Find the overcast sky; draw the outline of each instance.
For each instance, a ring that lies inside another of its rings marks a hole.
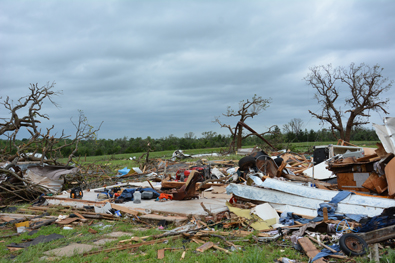
[[[15,101],[28,93],[29,83],[37,83],[41,86],[56,81],[54,90],[64,92],[54,100],[61,105],[57,109],[47,101],[43,109],[50,117],[50,121],[42,123],[47,126],[54,124],[58,133],[63,129],[68,134],[75,132],[69,118],[78,119],[78,109],[83,111],[91,124],[96,127],[103,121],[98,137],[107,139],[139,137],[161,138],[172,134],[180,138],[190,131],[200,138],[202,132],[209,131],[225,134],[230,133],[212,121],[226,111],[228,105],[237,109],[239,101],[250,98],[255,94],[264,98],[273,98],[268,110],[245,122],[260,133],[275,124],[281,128],[293,118],[303,119],[305,129],[320,129],[319,121],[310,117],[308,110],[319,112],[320,106],[314,98],[314,90],[302,79],[309,73],[309,67],[321,65],[348,66],[351,62],[382,66],[386,77],[395,81],[395,1],[343,1],[150,1],[38,1],[0,0],[0,97],[8,96]],[[393,88],[381,97],[390,99],[388,110],[393,117],[395,93]],[[381,123],[385,114],[372,113],[371,122]],[[220,118],[225,123],[236,124],[237,119]],[[0,108],[0,118],[9,116],[4,108]]]

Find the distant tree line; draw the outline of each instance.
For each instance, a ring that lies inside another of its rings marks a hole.
[[[212,131],[202,132],[202,136],[198,138],[193,132],[186,133],[183,137],[178,137],[171,135],[157,139],[148,137],[144,139],[140,137],[134,138],[125,137],[117,139],[110,139],[82,140],[79,145],[78,150],[75,155],[78,156],[94,156],[145,152],[149,141],[151,149],[155,151],[173,150],[182,149],[180,150],[210,148],[222,148],[226,149],[230,144],[233,138],[231,135],[222,135]],[[306,142],[327,142],[336,140],[330,129],[322,129],[317,131],[304,129],[304,130],[294,131],[284,128],[283,133],[277,125],[274,134],[267,135],[264,137],[279,149],[286,148],[289,143]],[[378,137],[373,129],[361,128],[353,129],[351,141],[379,141]],[[251,136],[243,140],[242,146],[252,146],[257,145],[264,148],[267,147],[257,136]],[[72,146],[61,149],[61,155],[65,157],[69,156],[74,149]],[[6,140],[0,140],[0,145],[1,149],[12,147]],[[15,143],[21,143],[27,141],[26,138]]]

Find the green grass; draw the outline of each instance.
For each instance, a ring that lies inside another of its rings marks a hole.
[[[66,246],[72,243],[91,244],[95,241],[105,237],[105,235],[113,231],[120,231],[133,233],[134,236],[150,236],[164,233],[155,228],[143,230],[141,228],[145,225],[138,225],[125,221],[112,222],[100,221],[106,225],[110,224],[114,226],[103,230],[99,227],[87,226],[88,225],[75,227],[73,230],[65,230],[61,227],[54,225],[42,227],[35,235],[29,237],[26,232],[19,236],[5,239],[3,239],[5,242],[0,243],[0,262],[68,262],[133,262],[179,262],[182,254],[185,248],[186,253],[185,258],[182,262],[201,263],[221,262],[236,263],[243,262],[247,263],[264,262],[272,262],[276,259],[284,257],[302,262],[307,262],[308,258],[303,253],[294,249],[290,241],[280,239],[276,242],[264,243],[255,243],[251,237],[249,242],[244,241],[242,242],[232,241],[237,245],[243,246],[240,250],[233,251],[231,255],[225,253],[214,249],[210,249],[202,253],[195,251],[200,245],[186,239],[180,238],[163,243],[144,246],[134,249],[106,252],[102,252],[98,254],[84,256],[80,255],[76,255],[69,257],[63,257],[50,261],[51,256],[45,260],[40,258],[45,256],[44,252],[49,250]],[[37,245],[11,253],[6,249],[6,245],[12,243],[18,243],[28,239],[32,239],[41,235],[48,235],[54,233],[63,234],[65,238]],[[382,257],[380,262],[395,262],[395,251],[389,248],[385,248],[379,251]],[[359,262],[366,263],[370,262],[367,256],[348,259],[348,261],[331,258],[331,262]],[[112,248],[118,245],[119,241],[130,238],[127,236],[119,236],[115,240],[102,245],[100,249]],[[221,239],[212,237],[208,240],[223,248],[231,250]],[[158,249],[172,248],[177,250],[165,250],[165,259],[161,260],[157,259],[157,255]],[[92,234],[87,230],[92,227],[99,232],[96,234]],[[0,235],[4,234],[5,229],[0,229]],[[91,251],[97,251],[97,248]]]
[[[86,256],[76,255],[69,257],[56,258],[56,262],[129,262],[133,261],[142,262],[164,262],[157,259],[157,250],[165,248],[183,248],[176,250],[165,250],[165,262],[178,262],[185,247],[186,253],[185,262],[272,262],[275,258],[288,256],[290,258],[306,261],[306,257],[290,247],[280,247],[275,243],[266,243],[258,244],[246,242],[233,242],[237,245],[242,245],[244,249],[236,251],[229,255],[221,251],[211,249],[203,253],[195,251],[200,245],[181,238],[164,243],[145,246],[136,249],[107,252],[103,252],[99,254]],[[40,259],[45,256],[44,252],[53,249],[66,246],[71,243],[92,244],[94,241],[104,237],[108,232],[117,231],[130,232],[137,236],[151,236],[163,233],[155,228],[144,230],[137,230],[137,227],[141,228],[141,225],[134,225],[128,222],[118,221],[113,227],[102,230],[98,227],[93,229],[100,231],[96,234],[91,234],[88,230],[89,226],[80,226],[76,227],[72,230],[64,230],[62,227],[54,225],[42,227],[36,234],[29,236],[25,233],[15,237],[5,239],[5,242],[0,243],[0,252],[1,262],[40,262]],[[47,243],[43,243],[11,253],[6,249],[6,245],[12,243],[19,243],[29,239],[33,239],[41,235],[48,235],[54,233],[65,235],[64,239],[55,240]],[[102,248],[108,248],[115,247],[120,240],[128,239],[128,236],[120,236],[114,241],[107,243]],[[223,248],[230,249],[220,238],[210,238],[211,241]],[[4,234],[4,230],[0,230],[0,234]],[[105,220],[103,224],[109,224]],[[43,263],[48,260],[42,260]]]
[[[132,167],[137,167],[140,165],[135,161],[128,159],[134,156],[138,158],[146,152],[142,152],[138,153],[132,153],[108,155],[83,157],[74,160],[80,165],[96,164],[101,166],[108,167],[115,175],[118,170],[128,166],[129,170]],[[294,143],[287,145],[290,150],[297,153],[312,153],[314,146],[322,145],[337,144],[336,140],[328,142],[312,142]],[[206,149],[201,149],[183,150],[183,153],[193,155],[193,154],[212,153],[218,153],[222,148],[208,148]],[[158,152],[150,152],[149,157],[151,159],[162,158],[160,159],[166,160],[170,159],[174,151],[160,151]],[[201,158],[209,160],[238,160],[244,156],[239,155],[232,155],[228,156],[214,157],[206,156]],[[351,142],[351,143],[361,147],[367,147],[376,148],[376,141],[359,141],[357,142]],[[183,161],[195,161],[200,158],[196,158],[194,159],[186,159]],[[67,159],[59,159],[60,162],[65,163]],[[255,146],[245,146],[242,148],[250,148]]]

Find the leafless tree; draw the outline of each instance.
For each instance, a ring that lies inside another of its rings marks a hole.
[[[27,160],[50,164],[58,164],[57,160],[60,156],[60,149],[73,145],[74,149],[68,157],[67,165],[71,162],[74,155],[78,149],[78,145],[81,140],[87,139],[91,139],[100,128],[101,124],[98,129],[94,129],[88,122],[83,112],[80,111],[78,122],[70,122],[75,126],[76,130],[75,136],[65,135],[63,130],[61,136],[51,135],[54,125],[44,131],[37,126],[42,122],[38,118],[49,119],[48,115],[41,112],[42,106],[45,100],[49,100],[53,105],[57,106],[52,97],[62,93],[53,91],[55,83],[51,84],[47,83],[47,85],[40,87],[36,84],[30,84],[29,91],[29,95],[22,97],[14,104],[7,95],[4,101],[0,102],[9,113],[10,117],[4,117],[0,118],[0,136],[6,136],[9,145],[0,151],[0,160],[11,162],[9,166],[13,166],[19,161]],[[25,127],[30,134],[30,137],[27,142],[17,143],[17,134]],[[36,153],[40,153],[41,157],[37,157]]]
[[[293,133],[297,136],[300,132],[303,126],[303,122],[302,119],[298,118],[293,118],[288,123],[283,125],[283,128],[286,133]]]
[[[317,92],[314,96],[322,107],[322,111],[320,113],[309,110],[309,114],[325,123],[330,123],[332,134],[338,139],[335,132],[339,132],[340,138],[346,141],[350,140],[352,128],[369,123],[370,111],[388,113],[385,108],[390,99],[380,97],[382,93],[389,90],[393,84],[393,80],[390,81],[382,75],[383,68],[378,65],[372,67],[362,63],[358,66],[353,63],[348,67],[340,67],[333,69],[331,65],[325,66],[317,66],[310,68],[310,73],[304,78],[308,85],[312,86]],[[340,100],[344,97],[344,101]]]
[[[52,90],[56,83],[48,84],[41,87],[36,84],[30,84],[28,95],[20,98],[15,104],[8,96],[0,103],[9,112],[9,117],[0,117],[0,138],[5,137],[7,141],[7,146],[0,150],[0,161],[8,161],[8,164],[0,168],[0,204],[22,201],[32,201],[43,193],[49,192],[49,189],[39,184],[37,184],[25,179],[21,170],[16,164],[20,161],[39,161],[41,165],[46,164],[52,164],[59,165],[58,158],[61,157],[60,150],[65,147],[72,146],[74,149],[68,157],[67,165],[71,162],[81,140],[92,139],[100,128],[101,124],[98,129],[94,129],[88,122],[82,111],[80,111],[78,122],[74,122],[71,118],[71,123],[75,126],[76,130],[74,137],[66,136],[63,130],[61,136],[51,135],[54,126],[45,129],[45,132],[38,126],[41,122],[38,118],[50,120],[47,114],[42,113],[42,106],[44,101],[48,100],[56,106],[58,106],[53,100],[53,96],[61,94]],[[30,134],[30,138],[21,142],[17,139],[18,134],[24,127]]]
[[[271,98],[267,99],[263,99],[262,97],[255,94],[251,99],[243,100],[239,102],[239,109],[235,110],[228,106],[227,111],[223,116],[228,117],[238,117],[240,122],[245,122],[248,118],[252,118],[268,108],[271,102]],[[255,134],[251,133],[243,135],[243,127],[240,127],[237,131],[236,138],[237,136],[237,145],[236,143],[237,148],[241,148],[242,144],[242,140],[250,136]],[[214,122],[218,123],[222,128],[228,128],[233,137],[235,134],[236,127],[231,127],[233,126],[227,124],[223,124],[219,119],[219,117],[215,117]]]

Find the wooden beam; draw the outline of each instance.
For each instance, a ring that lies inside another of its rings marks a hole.
[[[119,205],[112,203],[111,202],[111,207],[116,210],[119,210],[125,213],[128,213],[136,216],[140,213],[139,212],[128,207],[122,206],[123,205]]]
[[[306,237],[302,237],[304,238],[298,239],[298,243],[299,243],[306,254],[309,258],[310,259],[314,258],[319,252],[312,242]],[[325,263],[325,261],[321,258],[313,262],[317,263]]]
[[[214,245],[214,243],[212,242],[207,242],[205,243],[196,249],[196,251],[201,252],[203,252],[213,247]]]

